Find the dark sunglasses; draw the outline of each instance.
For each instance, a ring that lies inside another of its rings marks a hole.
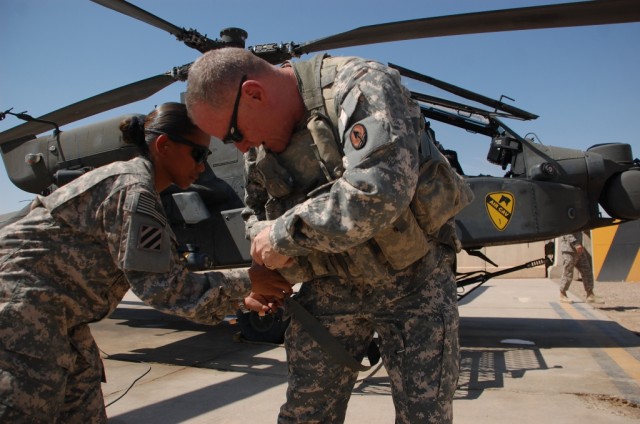
[[[192,147],[191,156],[197,164],[201,164],[205,162],[210,154],[212,153],[208,148],[202,145],[195,143],[180,136],[168,134],[164,132],[156,130],[147,129],[146,131],[153,134],[161,135],[165,135],[174,142]]]
[[[245,75],[241,78],[234,106],[227,135],[221,140],[226,144],[235,143],[239,142],[243,140],[243,135],[237,127],[237,118],[239,103],[241,96],[242,92],[241,92],[243,83],[247,80],[247,75]]]

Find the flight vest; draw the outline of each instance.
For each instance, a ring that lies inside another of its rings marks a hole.
[[[406,268],[424,256],[440,242],[459,251],[453,216],[472,200],[473,195],[467,184],[450,166],[424,129],[424,120],[421,120],[420,170],[417,190],[410,205],[392,225],[382,229],[369,241],[339,254],[312,252],[308,257],[296,258],[296,265],[279,270],[290,282],[301,282],[328,275],[338,275],[346,278],[375,276]],[[353,58],[318,55],[308,61],[292,63],[301,89],[301,95],[307,110],[306,128],[296,131],[286,150],[276,156],[260,147],[255,164],[271,197],[265,206],[267,219],[275,219],[293,206],[330,188],[333,182],[344,173],[342,144],[338,131],[338,106],[336,102],[333,86],[338,69]]]

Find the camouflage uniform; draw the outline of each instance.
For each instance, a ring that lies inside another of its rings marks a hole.
[[[392,225],[405,215],[416,189],[419,163],[418,142],[423,124],[418,106],[411,100],[396,71],[377,63],[355,58],[324,58],[322,65],[322,86],[332,91],[338,125],[330,125],[325,135],[334,131],[342,150],[342,170],[322,162],[310,134],[317,130],[309,117],[296,129],[286,150],[278,155],[261,148],[246,153],[248,180],[244,215],[249,236],[253,238],[266,224],[273,224],[270,239],[276,250],[295,259],[295,265],[279,271],[292,283],[303,282],[297,298],[345,347],[355,358],[362,359],[375,331],[380,335],[382,358],[391,380],[397,423],[428,422],[441,423],[452,422],[452,399],[457,384],[459,358],[457,297],[453,269],[456,250],[437,243],[406,263],[397,264],[399,257],[387,258],[383,244],[393,239],[392,249],[405,249],[403,253],[410,254],[414,251],[413,234],[404,231],[404,226]],[[286,334],[289,375],[287,400],[280,410],[279,423],[302,422],[309,423],[342,422],[358,372],[339,365],[327,356],[294,316]],[[305,62],[290,64],[296,73],[303,98],[310,88],[299,71]],[[433,198],[434,205],[450,199]]]
[[[137,158],[127,162],[117,162],[90,172],[46,197],[36,197],[29,214],[19,221],[0,230],[0,422],[105,423],[106,419],[100,383],[104,372],[97,347],[90,333],[88,324],[103,319],[114,310],[129,288],[147,304],[161,311],[206,324],[215,324],[233,311],[232,300],[246,295],[251,288],[245,270],[221,272],[192,273],[185,269],[176,249],[175,236],[169,227],[153,184],[152,164],[147,159]]]
[[[562,257],[563,269],[563,273],[561,279],[561,291],[566,292],[569,288],[573,279],[574,272],[574,268],[578,269],[582,278],[584,288],[587,293],[591,293],[594,288],[594,281],[593,272],[591,264],[591,256],[587,250],[583,249],[582,254],[578,255],[576,251],[576,246],[583,245],[583,235],[581,231],[574,233],[565,235],[560,238],[560,249]]]

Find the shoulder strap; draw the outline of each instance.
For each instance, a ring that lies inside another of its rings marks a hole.
[[[328,181],[332,181],[341,176],[344,170],[342,160],[344,155],[338,131],[338,121],[333,88],[336,72],[341,63],[347,62],[348,58],[333,58],[324,54],[316,56],[310,60],[294,63],[293,67],[298,79],[300,90],[305,106],[309,113],[307,121],[307,127],[314,142],[314,149],[316,157]]]
[[[65,186],[63,190],[59,189],[47,196],[37,196],[38,202],[51,211],[75,197],[91,189],[105,180],[111,177],[127,174],[141,174],[140,166],[133,163],[138,159],[134,159],[129,161],[115,162],[109,165],[99,168],[97,168],[82,176],[82,178],[76,180]]]
[[[294,62],[292,65],[297,75],[301,90],[301,95],[305,105],[310,112],[316,111],[325,112],[324,100],[322,95],[321,78],[322,61],[329,55],[324,54],[320,54],[307,61]]]
[[[349,57],[332,57],[326,54],[314,56],[311,60],[293,63],[292,65],[297,75],[301,88],[301,94],[306,107],[311,112],[317,112],[327,117],[334,126],[338,127],[338,111],[335,102],[335,95],[333,90],[333,86],[338,69],[344,64],[353,58]]]

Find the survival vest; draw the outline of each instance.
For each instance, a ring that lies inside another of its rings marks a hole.
[[[455,232],[454,216],[473,200],[473,192],[461,176],[457,174],[436,146],[430,132],[425,130],[424,119],[421,119],[421,128],[419,177],[416,190],[409,208],[390,226],[381,230],[374,238],[386,258],[395,269],[403,269],[422,257],[437,243],[442,243],[460,251],[460,245]],[[307,127],[314,141],[316,157],[328,181],[339,178],[344,171],[342,160],[343,152],[340,138],[338,134],[338,112],[333,86],[337,71],[352,58],[346,57],[330,57],[326,55],[317,55],[309,61],[294,63],[293,66],[303,88],[301,95],[309,113]]]

